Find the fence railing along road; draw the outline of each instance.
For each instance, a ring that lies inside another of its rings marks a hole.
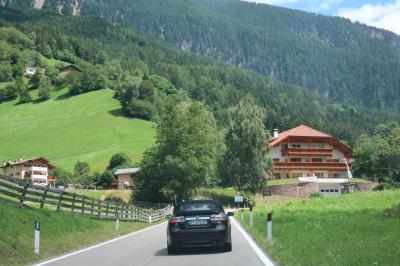
[[[0,175],[0,201],[6,202],[12,204],[22,207],[27,206],[57,210],[58,211],[67,211],[75,215],[79,215],[102,219],[115,219],[117,216],[120,220],[131,221],[151,222],[164,219],[166,215],[171,215],[173,210],[173,206],[166,204],[135,202],[130,204],[108,201],[104,201],[86,196],[57,189],[36,185],[26,181]]]

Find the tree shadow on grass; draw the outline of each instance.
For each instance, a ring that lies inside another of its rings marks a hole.
[[[121,117],[131,119],[133,119],[133,117],[128,116],[124,109],[122,108],[118,108],[113,110],[108,111],[108,113],[115,117]]]
[[[56,97],[55,99],[56,101],[69,99],[69,98],[73,96],[74,95],[72,95],[68,92],[65,93]]]

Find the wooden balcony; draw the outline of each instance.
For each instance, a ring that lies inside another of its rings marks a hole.
[[[274,166],[276,170],[331,170],[346,171],[347,167],[345,163],[331,162],[274,162]]]
[[[282,154],[282,156],[302,155],[313,156],[332,156],[333,152],[333,148],[286,148],[281,150]]]

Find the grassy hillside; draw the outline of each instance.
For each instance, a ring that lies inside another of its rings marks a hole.
[[[53,93],[52,99],[45,102],[36,102],[18,105],[16,101],[8,102],[0,104],[0,141],[1,145],[0,160],[16,159],[22,156],[26,157],[35,156],[44,156],[57,166],[71,171],[77,160],[88,162],[94,170],[104,170],[111,156],[118,152],[124,152],[136,162],[140,160],[143,152],[153,144],[154,134],[153,123],[141,120],[126,118],[121,114],[119,102],[112,98],[113,92],[109,90],[103,90],[66,98],[66,89],[62,89]]]
[[[389,217],[385,215],[385,209],[389,208],[394,204],[400,204],[400,190],[377,192],[357,193],[335,197],[299,201],[280,206],[273,207],[273,243],[269,244],[266,240],[266,213],[270,210],[270,206],[256,206],[254,220],[255,225],[252,229],[248,225],[249,218],[247,212],[243,223],[246,228],[273,259],[281,265],[398,265],[400,254],[400,217]]]
[[[112,221],[103,221],[80,217],[64,213],[58,213],[48,210],[30,210],[17,208],[17,207],[0,204],[0,238],[0,265],[24,265],[53,256],[58,255],[115,237],[135,231],[150,225],[145,223],[131,222],[121,222],[119,232],[115,231],[115,223]],[[34,254],[33,250],[34,236],[34,222],[36,218],[40,218],[41,222],[41,253],[39,256]]]

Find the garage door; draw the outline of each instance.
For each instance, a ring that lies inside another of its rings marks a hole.
[[[340,195],[340,184],[319,184],[320,192],[322,194],[325,196],[333,196]]]

